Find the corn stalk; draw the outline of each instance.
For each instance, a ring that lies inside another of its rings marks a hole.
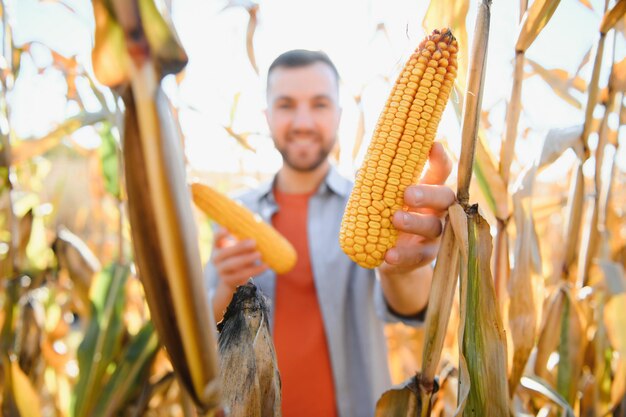
[[[169,102],[160,87],[160,81],[165,75],[178,73],[186,66],[187,59],[167,15],[161,15],[152,0],[122,1],[93,0],[96,17],[96,43],[93,50],[95,71],[100,81],[121,92],[125,103],[124,166],[128,192],[129,212],[136,261],[145,290],[148,303],[159,337],[167,349],[180,382],[190,395],[201,414],[209,416],[221,414],[215,332],[211,331],[213,319],[202,279],[202,272],[189,191],[186,184],[180,132],[172,115]]]

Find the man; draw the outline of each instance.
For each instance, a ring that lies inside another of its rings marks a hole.
[[[221,319],[236,287],[253,277],[256,285],[272,300],[270,319],[282,384],[283,415],[287,417],[322,416],[358,417],[373,416],[376,401],[390,383],[382,321],[402,321],[412,326],[422,322],[429,294],[433,260],[437,252],[442,229],[441,218],[455,198],[453,191],[442,185],[450,173],[451,164],[440,144],[435,144],[430,155],[430,167],[421,184],[406,188],[405,201],[412,210],[395,214],[393,221],[400,233],[396,247],[389,250],[382,265],[375,270],[363,269],[351,261],[339,248],[338,237],[342,214],[353,184],[340,176],[327,158],[335,143],[341,113],[338,96],[338,72],[325,53],[300,50],[285,52],[275,60],[268,70],[266,118],[276,147],[282,156],[283,165],[272,181],[244,194],[239,200],[271,223],[293,244],[298,254],[298,262],[293,271],[278,277],[262,263],[253,241],[237,241],[224,230],[218,232],[212,261],[208,269],[215,320]]]

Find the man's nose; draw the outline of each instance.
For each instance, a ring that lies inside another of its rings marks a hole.
[[[298,130],[308,130],[313,129],[314,125],[314,120],[313,115],[311,109],[307,106],[298,106],[293,121],[292,128]]]

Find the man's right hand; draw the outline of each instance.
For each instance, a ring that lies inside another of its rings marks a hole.
[[[253,239],[238,240],[226,230],[221,227],[215,235],[213,252],[211,261],[215,266],[219,280],[214,297],[212,301],[214,311],[217,320],[222,319],[220,314],[218,318],[218,312],[222,313],[230,301],[237,286],[245,284],[250,278],[258,275],[267,270],[268,266],[261,261],[261,254],[256,248],[256,243]]]

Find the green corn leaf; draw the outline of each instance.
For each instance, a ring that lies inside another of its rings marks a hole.
[[[88,325],[85,336],[78,349],[79,378],[72,397],[71,416],[76,417],[90,416],[94,406],[102,392],[103,387],[107,379],[107,370],[119,351],[121,339],[124,331],[122,314],[124,305],[124,285],[129,273],[128,267],[113,263],[103,270],[98,276],[91,293],[92,311],[92,318]]]
[[[159,347],[158,338],[152,323],[148,322],[144,326],[130,342],[121,356],[121,360],[119,361],[113,374],[104,388],[103,393],[100,398],[94,409],[93,417],[102,417],[114,415],[120,411],[132,393],[133,389],[140,386],[139,379],[144,371],[150,364]]]
[[[102,169],[102,173],[104,178],[106,190],[118,199],[121,197],[120,190],[118,149],[118,145],[112,132],[110,123],[105,123],[100,130],[101,144],[99,152],[100,154]]]

